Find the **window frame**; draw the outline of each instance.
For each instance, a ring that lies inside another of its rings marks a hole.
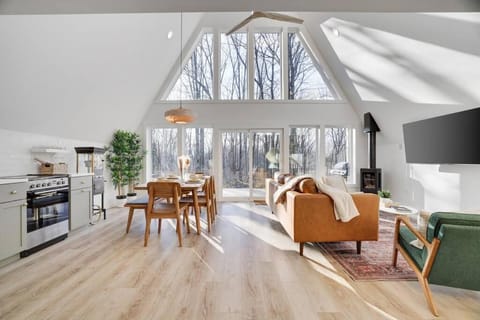
[[[185,65],[191,58],[193,52],[197,47],[204,34],[209,33],[213,33],[213,69],[212,90],[213,96],[211,100],[191,100],[182,99],[182,101],[187,101],[200,104],[205,103],[265,103],[318,104],[341,103],[345,102],[338,85],[329,73],[328,66],[322,66],[326,63],[320,57],[316,49],[309,45],[311,39],[303,26],[297,27],[259,27],[240,29],[238,33],[246,33],[247,37],[247,98],[242,100],[241,99],[231,100],[221,98],[221,85],[219,77],[220,73],[221,53],[221,35],[229,31],[225,29],[215,29],[208,27],[203,28],[185,44],[187,54],[184,54],[181,71],[179,68],[179,56],[166,79],[165,84],[161,90],[156,102],[177,102],[181,100],[167,100],[168,97],[183,69]],[[288,81],[287,42],[288,33],[295,32],[308,54],[314,66],[333,96],[333,100],[315,99],[288,99],[287,86]],[[254,94],[254,34],[262,32],[278,32],[280,44],[280,97],[277,99],[255,99]]]

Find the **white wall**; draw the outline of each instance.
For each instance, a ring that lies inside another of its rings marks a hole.
[[[480,177],[480,165],[406,165],[403,143],[402,124],[408,122],[473,108],[480,106],[480,13],[410,14],[386,14],[376,13],[354,14],[331,13],[322,15],[310,14],[306,16],[306,22],[326,60],[350,101],[359,114],[371,112],[382,130],[377,136],[377,166],[383,168],[384,188],[391,190],[395,200],[431,211],[444,210],[474,210],[480,208],[480,199],[476,183]]]
[[[33,159],[38,158],[43,161],[54,162],[65,162],[68,166],[68,173],[76,173],[76,155],[74,147],[79,146],[87,146],[104,147],[104,144],[96,142],[67,139],[59,137],[27,133],[16,131],[0,129],[0,176],[22,175],[33,173],[38,173],[38,163]],[[106,208],[118,204],[114,200],[115,191],[109,180],[108,172],[106,172],[105,197]],[[32,153],[32,147],[49,147],[65,149],[67,153]],[[96,204],[100,203],[98,197]]]

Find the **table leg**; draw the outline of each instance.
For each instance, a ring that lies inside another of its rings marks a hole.
[[[195,188],[192,193],[193,194],[193,198],[195,214],[196,220],[197,234],[200,235],[200,209],[198,204],[198,200],[197,191]]]

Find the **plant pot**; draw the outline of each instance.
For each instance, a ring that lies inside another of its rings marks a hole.
[[[380,206],[385,207],[390,207],[392,205],[393,201],[389,198],[380,198]]]

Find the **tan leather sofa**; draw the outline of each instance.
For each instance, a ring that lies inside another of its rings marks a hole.
[[[306,192],[292,191],[288,191],[286,195],[286,202],[277,204],[273,203],[273,195],[279,185],[274,179],[266,179],[266,201],[269,206],[293,241],[299,243],[299,247],[300,255],[303,255],[304,242],[322,242],[357,241],[357,253],[361,253],[361,241],[374,241],[378,240],[379,217],[379,198],[376,194],[362,193],[353,193],[352,197],[358,210],[360,215],[348,222],[337,221],[334,215],[333,202],[330,197],[322,193],[317,193],[311,190],[311,186]],[[309,183],[313,183],[312,179]]]

